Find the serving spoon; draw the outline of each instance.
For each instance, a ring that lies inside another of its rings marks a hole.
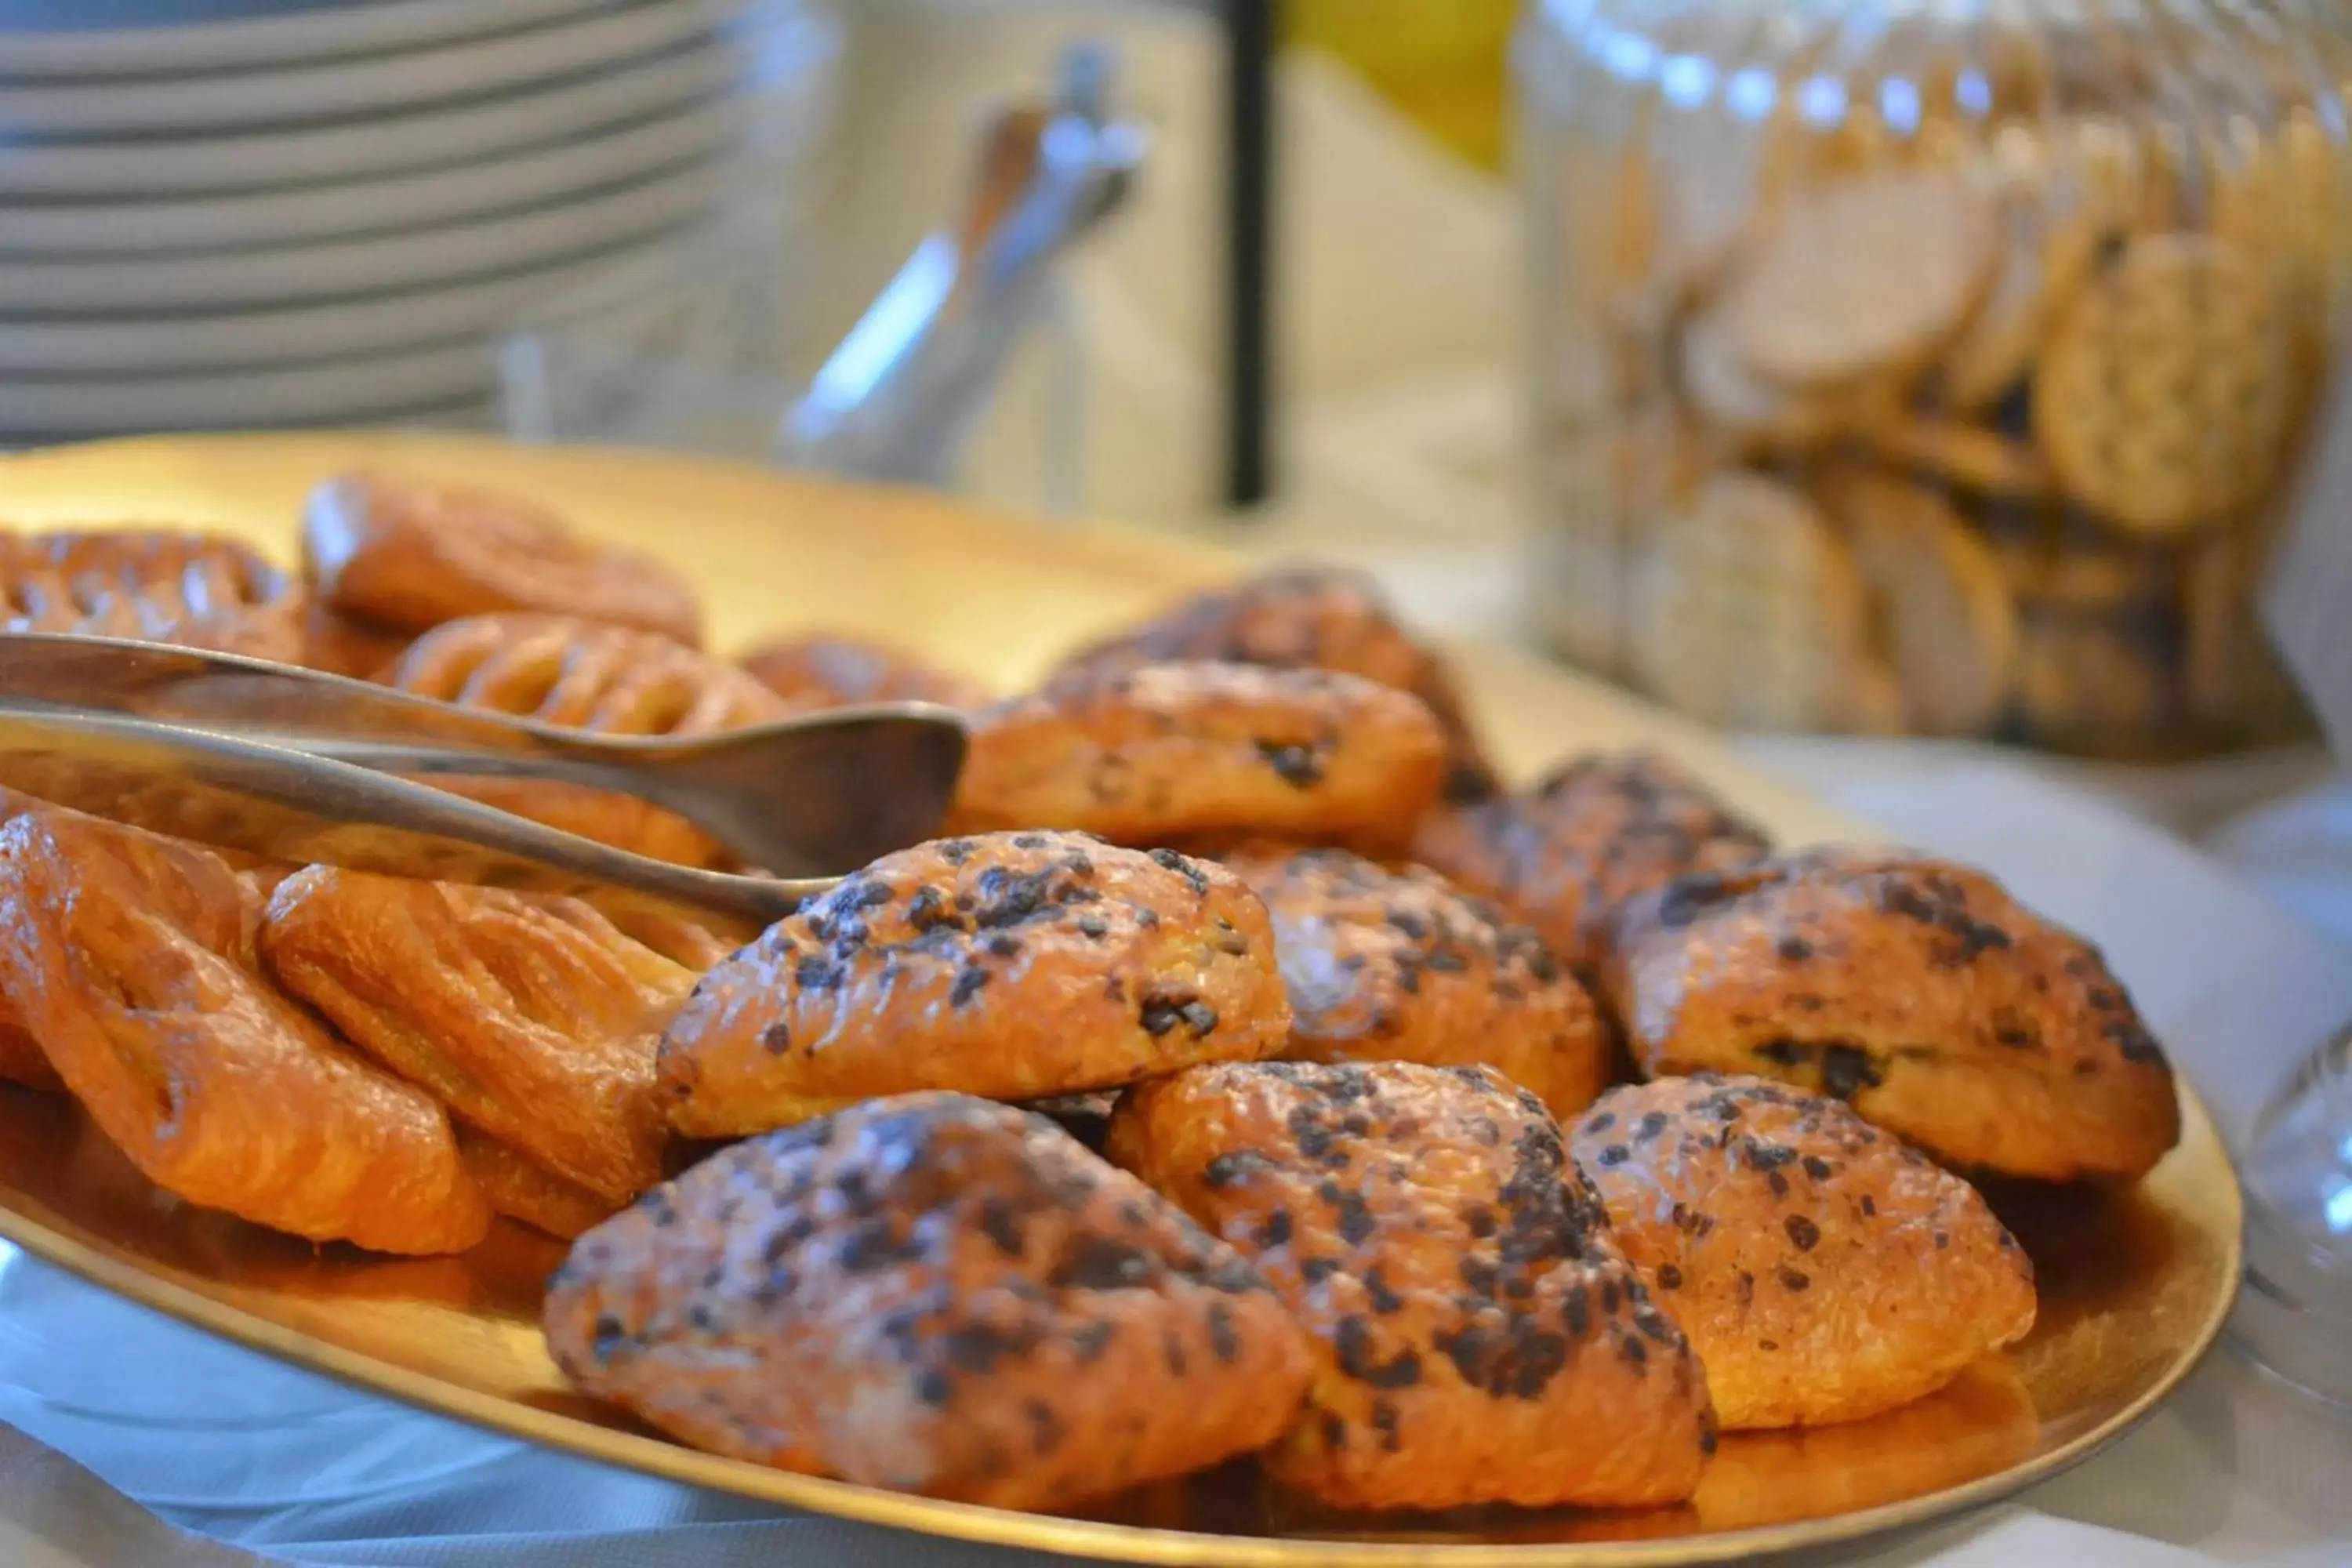
[[[774,920],[848,870],[932,835],[944,817],[964,755],[965,730],[952,710],[913,702],[846,710],[699,737],[613,737],[570,731],[247,657],[106,638],[23,633],[0,637],[0,785],[153,829],[278,858],[533,888],[604,885],[739,919]],[[767,876],[740,876],[687,868],[613,848],[415,781],[460,775],[581,784],[640,798],[687,818]]]

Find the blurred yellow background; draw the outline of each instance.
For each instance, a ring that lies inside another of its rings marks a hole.
[[[1289,41],[1322,49],[1349,62],[1440,142],[1483,167],[1498,168],[1503,161],[1507,46],[1517,0],[1287,0],[1286,26]]]

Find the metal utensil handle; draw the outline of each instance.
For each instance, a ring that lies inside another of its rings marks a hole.
[[[116,715],[0,706],[0,786],[140,826],[282,860],[550,891],[601,886],[644,894],[689,911],[767,923],[834,884],[828,879],[783,880],[697,870],[628,853],[428,786],[305,752],[229,736]]]

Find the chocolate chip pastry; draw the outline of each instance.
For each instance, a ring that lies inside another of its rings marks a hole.
[[[1477,1504],[1649,1506],[1688,1498],[1716,1436],[1702,1372],[1682,1334],[1656,1308],[1614,1243],[1597,1193],[1565,1156],[1558,1127],[1535,1098],[1486,1068],[1272,1063],[1196,1068],[1129,1090],[1113,1120],[1108,1152],[1257,1264],[1312,1337],[1316,1373],[1303,1416],[1263,1458],[1272,1478],[1343,1509],[1441,1509]]]
[[[1040,1117],[955,1094],[929,1093],[876,1100],[726,1149],[583,1237],[550,1284],[543,1321],[550,1351],[573,1380],[698,1447],[779,1468],[1003,1508],[1051,1510],[1207,1466],[1268,1443],[1292,1420],[1310,1373],[1302,1333],[1257,1272],[1130,1176],[1108,1167]]]
[[[1391,871],[1342,849],[1316,849],[1269,858],[1238,855],[1224,861],[1266,904],[1293,1016],[1288,1057],[1307,1060],[1411,1061],[1431,1066],[1488,1065],[1537,1095],[1556,1117],[1570,1118],[1588,1105],[1608,1082],[1609,1031],[1591,1000],[1530,929],[1507,922],[1493,905],[1458,893],[1433,873],[1416,868]]]
[[[1160,662],[1202,660],[1289,668],[1322,668],[1358,676],[1413,694],[1437,717],[1448,739],[1444,798],[1456,803],[1484,798],[1498,787],[1444,660],[1403,628],[1379,586],[1365,573],[1326,567],[1291,567],[1265,573],[1232,588],[1198,595],[1141,626],[1095,644],[1066,660],[1066,668],[1119,668]]]
[[[1118,1086],[1200,1061],[1261,1059],[1284,1048],[1290,1022],[1264,906],[1228,871],[1169,852],[1124,850],[1079,835],[1038,832],[940,840],[878,859],[707,974],[662,1040],[660,1069],[671,1125],[692,1136],[732,1136],[783,1125],[876,1097],[936,1088],[1020,1101]]]
[[[1624,907],[1602,979],[1640,1067],[1653,1076],[1710,1070],[1775,1077],[1848,1100],[1862,1116],[1955,1164],[2047,1181],[2144,1175],[2177,1141],[2180,1125],[2171,1070],[2124,989],[2090,942],[2025,910],[1990,877],[1948,862],[1839,850],[1786,857],[1743,869],[1686,876]]]
[[[1579,972],[1590,972],[1605,954],[1611,919],[1622,900],[1682,873],[1745,864],[1769,852],[1763,828],[1738,815],[1696,780],[1655,752],[1639,751],[1580,757],[1559,767],[1528,793],[1432,814],[1419,826],[1411,856],[1471,892],[1491,899],[1540,932],[1555,953]]]
[[[1571,1153],[1600,1190],[1615,1237],[1700,1357],[1717,1412],[1727,1429],[1819,1425],[1873,1416],[1935,1392],[1981,1355],[2023,1338],[2037,1310],[2032,1263],[1973,1188],[1831,1099],[1769,1080],[1708,1074],[1612,1089],[1573,1131]]]
[[[1444,732],[1426,707],[1411,695],[1356,677],[1313,669],[1273,670],[1241,665],[1196,662],[1066,675],[1038,693],[992,706],[973,715],[971,748],[950,820],[960,832],[1046,826],[1097,833],[1115,841],[1145,846],[1237,832],[1370,847],[1402,846],[1439,791],[1444,762]]]

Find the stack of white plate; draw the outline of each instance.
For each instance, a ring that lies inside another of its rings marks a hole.
[[[820,105],[834,33],[817,0],[0,0],[0,442],[16,444],[135,431],[335,423],[467,424],[485,416],[494,379],[488,340],[502,327],[734,205],[788,203]]]

